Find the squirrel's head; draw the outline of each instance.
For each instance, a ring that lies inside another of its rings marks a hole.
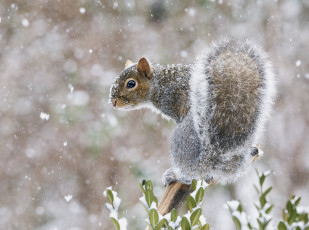
[[[142,57],[136,65],[129,60],[125,63],[125,68],[115,80],[110,90],[109,102],[117,109],[133,110],[134,109],[140,108],[140,106],[146,103],[149,93],[150,86],[150,82],[153,76],[153,68],[146,58]]]

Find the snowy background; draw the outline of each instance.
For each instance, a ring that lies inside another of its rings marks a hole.
[[[233,185],[217,185],[207,191],[204,213],[213,229],[224,230],[235,229],[225,203],[229,199],[240,199],[252,217],[256,212],[253,204],[255,193],[252,184],[257,181],[254,166],[261,171],[269,169],[275,171],[268,181],[275,187],[270,196],[275,206],[273,213],[279,216],[288,197],[293,194],[302,196],[302,205],[309,206],[309,40],[309,0],[234,1],[220,0],[173,1],[135,0],[119,1],[97,0],[0,0],[0,206],[0,229],[72,230],[91,229],[112,229],[104,204],[107,200],[103,196],[104,189],[111,185],[123,199],[121,212],[129,221],[129,229],[144,229],[145,212],[137,199],[142,195],[138,184],[143,179],[153,179],[156,194],[160,197],[164,189],[161,180],[161,175],[169,166],[169,140],[174,124],[147,110],[127,112],[116,111],[107,102],[110,83],[123,68],[127,59],[137,60],[144,55],[152,61],[164,64],[189,63],[204,49],[221,36],[231,36],[251,39],[267,50],[274,65],[278,84],[278,97],[272,119],[269,123],[262,145],[266,156],[254,165],[248,174]]]

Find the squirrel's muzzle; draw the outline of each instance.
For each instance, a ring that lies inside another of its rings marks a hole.
[[[117,100],[116,99],[112,99],[111,102],[114,107],[116,107],[117,103]]]

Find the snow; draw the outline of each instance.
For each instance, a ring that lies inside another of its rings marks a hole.
[[[156,202],[153,201],[150,206],[149,210],[153,209],[157,210],[157,206]]]
[[[68,203],[72,198],[73,197],[72,194],[67,194],[69,195],[64,196],[64,198]]]
[[[190,16],[193,17],[196,15],[196,9],[193,7],[189,7],[191,8],[185,8],[185,12]]]
[[[295,64],[298,68],[301,64],[301,61],[299,60],[297,60]]]
[[[116,9],[118,6],[118,2],[114,2],[113,5],[113,9]]]
[[[81,7],[79,10],[80,13],[83,14],[87,11],[86,10],[84,7]]]
[[[24,27],[29,27],[30,24],[28,20],[29,19],[23,18],[21,22]]]
[[[180,53],[180,56],[183,58],[187,58],[188,56],[188,52],[184,50],[183,49]]]
[[[181,217],[179,216],[177,216],[177,220],[176,218],[175,222],[171,221],[171,213],[168,213],[162,217],[165,218],[168,222],[170,227],[172,227],[172,229],[176,229],[177,225],[178,227],[181,221]]]
[[[42,112],[40,114],[40,118],[43,120],[47,120],[45,121],[49,120],[50,116],[49,114]]]
[[[296,201],[301,197],[295,196],[294,198],[290,200],[293,205],[295,205]]]
[[[73,92],[74,88],[70,83],[68,86],[68,87],[71,93]]]
[[[41,216],[45,213],[45,209],[41,206],[37,206],[39,207],[36,207],[35,212],[37,215]]]
[[[232,214],[234,216],[239,220],[241,226],[241,230],[250,230],[248,226],[248,222],[246,214],[243,212],[234,211]]]
[[[120,230],[126,230],[127,228],[127,220],[124,218],[119,219],[119,222],[118,222],[120,226]]]
[[[105,72],[103,68],[100,64],[95,64],[92,66],[90,71],[93,76],[96,76],[102,78],[105,76]]]
[[[239,201],[233,200],[232,201],[228,201],[227,204],[231,210],[232,217],[233,216],[235,216],[239,221],[241,226],[241,230],[249,230],[248,223],[248,221],[247,216],[245,212],[240,212],[237,210],[240,204]]]
[[[70,59],[71,60],[67,60],[64,65],[64,71],[68,73],[74,73],[77,69],[77,65],[75,61]]]
[[[309,206],[307,207],[301,206],[297,206],[297,212],[300,213],[309,213]]]
[[[147,203],[145,196],[143,194],[143,196],[139,198],[140,202],[149,210],[150,210]]]
[[[77,90],[73,92],[73,90],[71,87],[72,92],[71,93],[67,95],[67,99],[69,100],[70,104],[78,106],[84,106],[88,104],[90,99],[90,98],[89,94],[85,91],[79,90]]]
[[[107,190],[109,190],[112,192],[113,196],[113,204],[107,203],[105,203],[105,207],[107,208],[110,213],[109,217],[112,218],[113,218],[118,222],[120,226],[120,230],[126,230],[127,228],[127,220],[124,218],[120,218],[119,220],[118,211],[121,201],[122,200],[118,197],[117,192],[113,191],[111,186],[107,188],[106,189],[103,193],[104,196],[107,197]]]
[[[260,172],[259,173],[259,177],[261,177],[263,175],[266,177],[270,175],[272,172],[272,170],[266,170],[268,171]]]
[[[75,48],[74,53],[74,57],[78,59],[82,59],[84,56],[84,51],[83,50],[79,48]]]
[[[239,201],[233,200],[232,201],[228,201],[227,204],[230,208],[230,209],[234,211],[237,210],[239,205],[240,205]]]
[[[196,189],[191,193],[189,194],[195,199],[197,193],[200,188],[202,188],[204,190],[209,186],[206,182],[205,180],[198,180],[197,182]]]
[[[230,199],[232,190],[234,199],[241,198],[250,216],[257,211],[252,203],[256,195],[251,183],[256,182],[254,168],[275,170],[276,174],[271,183],[274,188],[271,193],[275,206],[274,213],[279,212],[292,191],[302,197],[302,204],[307,208],[309,203],[309,183],[304,174],[309,168],[308,153],[309,148],[308,139],[308,94],[309,90],[308,1],[229,1],[225,0],[207,1],[160,1],[165,16],[159,22],[150,20],[150,10],[154,1],[117,0],[109,1],[98,0],[92,1],[46,1],[42,0],[20,1],[0,1],[1,88],[0,93],[0,178],[1,184],[0,229],[21,229],[25,226],[30,229],[44,230],[59,229],[109,229],[113,227],[109,220],[109,212],[103,207],[101,190],[110,183],[117,186],[117,190],[123,194],[123,203],[128,210],[128,228],[134,223],[141,229],[144,224],[145,211],[138,200],[139,192],[138,183],[144,178],[153,180],[159,200],[163,186],[161,182],[162,173],[170,167],[169,152],[170,139],[175,123],[164,120],[146,108],[136,111],[116,111],[107,103],[108,91],[113,80],[123,69],[126,60],[138,61],[141,56],[146,56],[154,63],[169,64],[178,63],[189,64],[204,50],[208,50],[210,43],[223,36],[248,38],[266,49],[273,64],[279,91],[273,114],[260,143],[266,156],[255,163],[248,175],[240,179],[236,184],[218,186],[208,189],[203,211],[212,229],[227,230],[235,229],[228,211],[221,210],[223,201]],[[75,201],[83,211],[72,214],[68,206]],[[64,198],[69,193],[74,196],[68,204]],[[89,217],[94,215],[98,218],[94,221]],[[226,219],[222,225],[219,219]],[[25,174],[32,180],[25,179]]]

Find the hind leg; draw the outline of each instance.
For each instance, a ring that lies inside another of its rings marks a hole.
[[[200,179],[201,175],[201,171],[198,165],[199,156],[201,152],[201,146],[197,135],[194,129],[194,126],[192,121],[192,117],[188,114],[181,123],[177,125],[173,133],[171,141],[171,149],[170,149],[172,168],[168,169],[163,175],[163,183],[166,185],[177,181],[184,184],[191,184],[192,179]]]

